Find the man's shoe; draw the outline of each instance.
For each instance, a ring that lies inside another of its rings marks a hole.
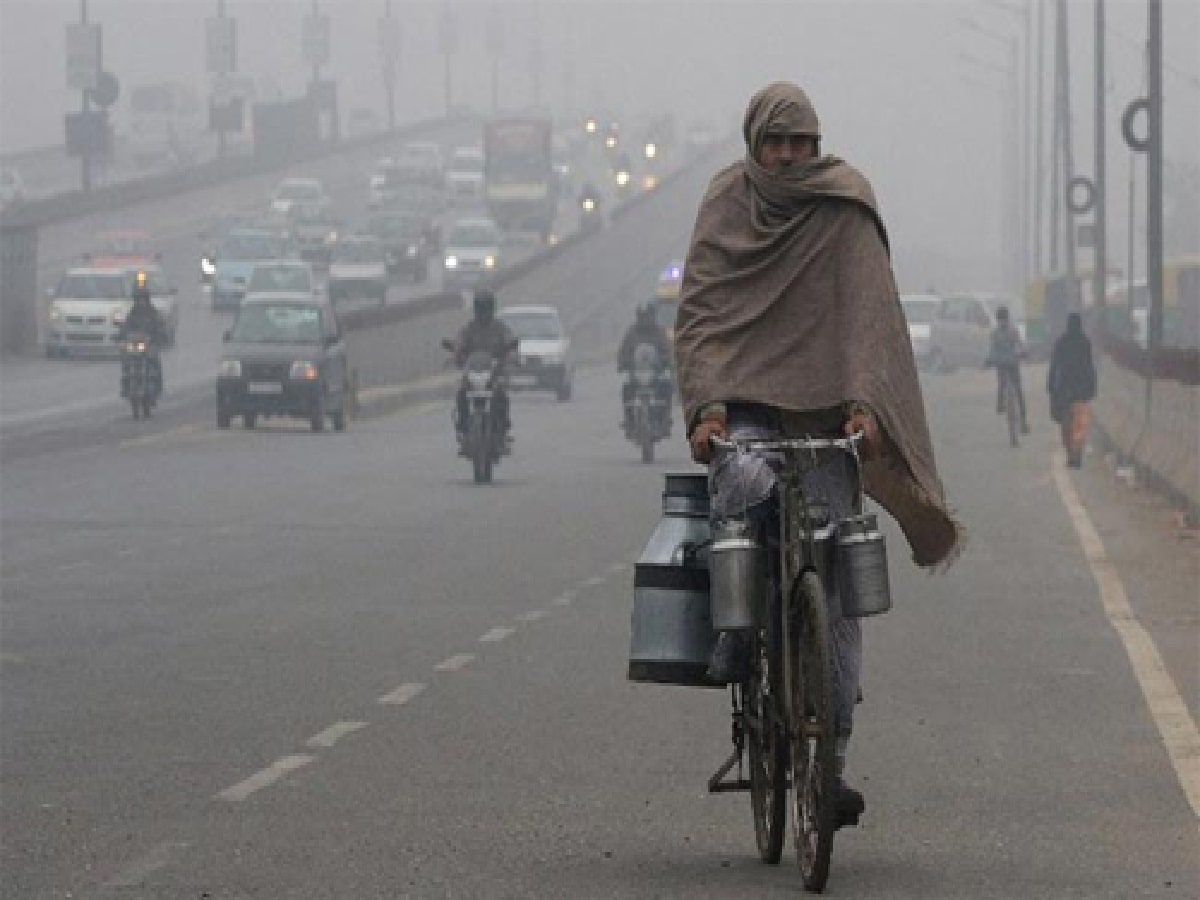
[[[837,782],[836,815],[836,828],[840,829],[844,827],[857,826],[861,815],[865,810],[865,802],[861,793],[847,785],[842,778],[838,778]]]
[[[749,656],[745,641],[739,632],[724,631],[719,633],[711,654],[706,676],[710,682],[718,684],[728,684],[742,681],[749,677]]]

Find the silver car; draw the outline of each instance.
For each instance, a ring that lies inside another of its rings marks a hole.
[[[523,388],[547,390],[554,392],[559,401],[564,402],[571,398],[575,365],[570,342],[556,309],[550,306],[506,306],[497,311],[497,317],[511,329],[518,340],[517,361],[508,368],[509,383],[514,389]]]
[[[929,354],[929,367],[935,371],[948,372],[960,367],[978,368],[984,365],[990,351],[991,335],[996,325],[996,310],[1003,305],[1009,309],[1012,322],[1024,338],[1024,324],[1023,307],[1019,299],[991,293],[959,293],[945,296],[931,325],[931,344]]]

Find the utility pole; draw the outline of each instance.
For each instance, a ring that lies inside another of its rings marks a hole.
[[[1061,183],[1061,169],[1059,165],[1062,140],[1062,107],[1063,103],[1061,70],[1063,65],[1062,52],[1063,5],[1062,0],[1056,0],[1054,15],[1054,30],[1053,104],[1051,115],[1051,139],[1049,201],[1049,274],[1056,275],[1060,272],[1060,261],[1061,215],[1063,207],[1063,187]]]
[[[90,192],[92,187],[91,154],[88,148],[84,147],[81,156],[81,187],[84,192]],[[81,111],[85,122],[90,112],[90,96],[89,91],[85,89],[82,93]],[[80,0],[80,25],[88,25],[88,11],[87,0]],[[98,60],[97,71],[102,70],[102,63]]]
[[[1063,172],[1062,183],[1065,189],[1069,191],[1074,177],[1074,168],[1070,87],[1068,6],[1066,0],[1059,0],[1059,7],[1061,11],[1061,28],[1059,36],[1062,65],[1061,73],[1062,83],[1062,132]],[[1076,224],[1072,213],[1066,209],[1064,216],[1066,223],[1066,236],[1067,274],[1073,278],[1077,275]],[[1057,202],[1065,205],[1065,197],[1061,195]]]
[[[1035,124],[1034,202],[1033,273],[1035,277],[1042,277],[1043,225],[1044,203],[1043,191],[1044,175],[1043,168],[1045,155],[1043,127],[1045,118],[1043,90],[1044,76],[1045,7],[1037,4],[1037,40]]]
[[[1148,346],[1152,352],[1160,348],[1163,342],[1163,142],[1162,49],[1162,0],[1148,0],[1147,47],[1148,51],[1147,194],[1147,281],[1150,297],[1147,340]]]
[[[452,71],[451,60],[457,45],[456,23],[449,4],[449,0],[443,0],[442,11],[440,19],[439,38],[440,48],[444,58],[444,105],[446,117],[450,117],[452,109]]]
[[[381,61],[386,99],[388,127],[389,131],[395,131],[395,93],[396,71],[400,49],[399,32],[392,16],[392,0],[385,0],[384,16],[381,26],[380,48],[382,57]]]
[[[1093,297],[1101,334],[1107,331],[1106,295],[1107,291],[1107,216],[1106,196],[1107,190],[1105,137],[1106,133],[1105,98],[1105,0],[1096,0],[1095,13],[1094,155],[1094,260]]]

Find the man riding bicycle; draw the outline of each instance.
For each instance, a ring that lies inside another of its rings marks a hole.
[[[1006,306],[1000,306],[996,311],[996,325],[991,334],[990,349],[985,365],[995,366],[997,373],[997,414],[1005,414],[1004,391],[1006,378],[1011,379],[1014,386],[1017,397],[1022,432],[1027,434],[1029,430],[1026,413],[1026,406],[1021,379],[1020,362],[1027,355],[1019,330],[1011,324],[1009,312]]]
[[[743,516],[776,547],[777,461],[759,452],[712,451],[711,439],[842,435],[863,431],[864,481],[867,492],[898,519],[919,566],[934,566],[953,557],[962,529],[947,508],[936,468],[911,346],[890,263],[886,232],[867,179],[840,159],[820,153],[820,124],[808,96],[795,84],[775,82],[751,98],[743,124],[746,156],[715,175],[701,204],[686,261],[675,335],[676,366],[694,460],[710,464],[709,478],[714,518]],[[842,780],[863,658],[859,620],[843,617],[836,592],[829,592],[829,605],[836,691],[838,798],[838,827],[856,823],[865,806],[861,795]],[[848,514],[857,488],[846,454],[821,455],[806,476],[805,493],[828,504],[832,517]],[[709,673],[717,681],[735,681],[746,667],[746,649],[737,632],[720,633]]]

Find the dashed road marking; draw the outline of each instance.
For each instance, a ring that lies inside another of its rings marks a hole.
[[[313,749],[323,749],[331,747],[343,737],[367,726],[368,722],[358,721],[339,721],[305,741],[306,746]]]
[[[476,657],[472,654],[459,654],[450,657],[440,662],[434,666],[434,670],[443,672],[460,670],[471,663]]]
[[[582,582],[581,586],[584,588],[590,588],[599,586],[605,583],[605,578],[601,576],[594,576]]]
[[[1101,602],[1111,624],[1121,638],[1138,682],[1186,797],[1196,815],[1200,817],[1200,734],[1150,635],[1137,620],[1115,566],[1111,560],[1067,473],[1062,451],[1055,454],[1053,469],[1058,489],[1071,518],[1100,593]]]
[[[479,643],[496,643],[502,641],[514,633],[516,629],[508,626],[498,626],[491,629],[479,638]]]
[[[552,604],[559,606],[568,606],[574,601],[577,595],[577,594],[574,590],[564,592],[562,595],[553,599]]]
[[[165,431],[141,436],[121,441],[120,446],[124,448],[143,446],[161,442],[171,439],[185,436],[199,430],[200,426],[195,424],[187,424]]]
[[[141,858],[133,863],[118,875],[104,883],[104,887],[110,889],[136,887],[142,885],[153,874],[169,865],[173,858],[190,845],[186,842],[165,841],[156,845]]]
[[[425,690],[426,685],[422,683],[403,683],[392,691],[378,698],[378,703],[390,705],[402,705],[410,701]]]
[[[82,560],[73,562],[60,564],[54,567],[56,572],[64,572],[76,570],[92,566],[93,562],[89,560]]]
[[[525,612],[517,615],[516,619],[522,622],[531,623],[539,620],[549,615],[549,611],[540,609]]]
[[[246,779],[218,793],[215,798],[231,802],[241,802],[255,792],[271,785],[288,774],[312,762],[316,758],[302,753],[283,757]]]

